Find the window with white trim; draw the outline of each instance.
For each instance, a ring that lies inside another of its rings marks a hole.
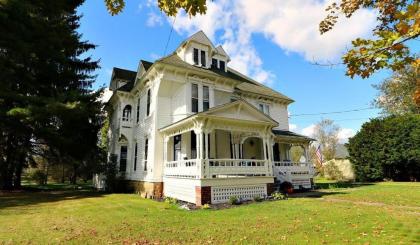
[[[198,112],[198,84],[191,84],[191,112],[196,113]]]
[[[152,90],[148,89],[147,94],[147,104],[146,115],[149,116],[150,114],[151,98],[151,91]]]
[[[260,111],[261,111],[267,115],[271,114],[270,113],[269,109],[269,105],[265,103],[259,103],[258,107]]]
[[[209,87],[207,86],[203,86],[203,111],[207,111],[208,110],[210,105],[209,102]]]
[[[134,171],[136,171],[137,167],[137,162],[138,150],[138,146],[136,141],[135,145],[134,154],[134,165],[133,163],[134,167]]]
[[[148,138],[145,139],[144,155],[144,171],[147,171],[147,167],[148,151]]]
[[[130,121],[131,119],[131,105],[126,105],[123,110],[123,114],[122,119],[124,121]]]

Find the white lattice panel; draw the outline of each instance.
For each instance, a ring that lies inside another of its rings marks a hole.
[[[228,201],[231,196],[235,196],[241,199],[242,200],[250,200],[257,196],[263,197],[267,195],[267,186],[265,185],[254,185],[252,186],[240,186],[233,187],[229,186],[225,187],[212,187],[211,189],[211,193],[212,203],[224,203]]]

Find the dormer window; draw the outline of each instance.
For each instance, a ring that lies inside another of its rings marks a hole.
[[[204,67],[206,67],[206,52],[202,50],[201,51],[201,65]]]
[[[193,60],[195,65],[198,65],[199,63],[199,50],[195,48],[193,50]]]
[[[212,58],[212,63],[211,67],[214,68],[218,68],[218,60],[214,58]]]
[[[126,105],[123,110],[123,114],[122,119],[124,121],[131,121],[131,105]]]
[[[193,48],[193,61],[194,65],[205,67],[207,66],[206,51],[195,48]]]
[[[225,61],[220,60],[219,63],[219,69],[225,71]]]

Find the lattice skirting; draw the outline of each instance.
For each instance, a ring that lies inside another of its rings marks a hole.
[[[265,197],[267,194],[267,185],[253,185],[251,186],[237,186],[215,187],[211,187],[211,195],[212,203],[226,203],[229,199],[231,196],[235,196],[241,199],[242,200],[251,200],[256,196]]]

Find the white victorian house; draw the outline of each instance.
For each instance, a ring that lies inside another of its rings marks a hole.
[[[294,133],[289,131],[287,106],[294,101],[279,92],[273,90],[230,68],[229,64],[230,58],[220,45],[216,47],[201,30],[186,40],[171,54],[152,63],[140,60],[137,72],[114,67],[110,85],[113,94],[107,105],[110,118],[109,144],[109,155],[117,156],[120,174],[124,176],[127,187],[145,196],[152,197],[166,196],[197,204],[226,202],[231,195],[244,199],[269,195],[282,183],[288,183],[295,188],[312,188],[313,167],[308,161],[308,145],[312,139]],[[302,156],[293,162],[290,148],[300,146]]]

